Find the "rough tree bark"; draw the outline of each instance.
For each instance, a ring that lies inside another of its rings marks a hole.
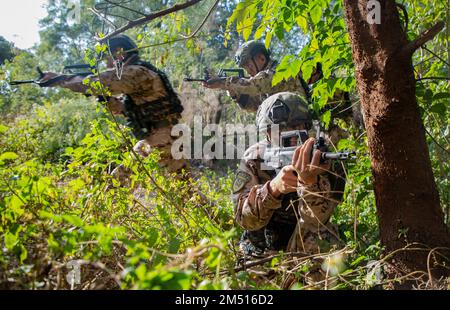
[[[380,12],[381,23],[370,24],[367,19],[368,14],[372,12],[373,7],[367,5],[370,0],[344,0],[346,20],[352,46],[353,58],[356,68],[357,85],[364,114],[372,165],[373,178],[382,245],[390,252],[403,248],[411,243],[420,243],[413,248],[425,247],[421,250],[403,250],[392,256],[391,266],[398,267],[406,272],[420,270],[428,272],[427,259],[430,249],[437,247],[450,247],[450,240],[439,200],[439,196],[433,176],[423,124],[420,115],[415,94],[415,78],[412,63],[412,55],[416,49],[434,37],[442,29],[443,24],[439,23],[410,43],[402,29],[396,5],[394,0],[380,0],[381,8]],[[435,267],[431,264],[431,274],[438,276],[449,272]],[[394,275],[391,268],[390,276]]]

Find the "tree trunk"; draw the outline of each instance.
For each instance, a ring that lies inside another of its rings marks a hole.
[[[412,63],[412,55],[416,49],[432,38],[443,27],[440,23],[410,43],[402,29],[396,5],[394,0],[379,0],[381,23],[370,24],[366,17],[373,11],[373,7],[367,7],[369,0],[344,0],[347,25],[352,46],[353,59],[356,66],[357,85],[364,114],[372,166],[373,178],[380,229],[381,241],[386,250],[386,254],[402,248],[412,243],[421,243],[397,252],[390,261],[393,267],[398,267],[406,272],[421,270],[427,272],[427,258],[431,248],[450,246],[449,237],[432,171],[424,129],[415,95],[415,78]],[[439,276],[446,272],[434,267],[431,259],[432,274]],[[420,246],[422,250],[412,250]]]

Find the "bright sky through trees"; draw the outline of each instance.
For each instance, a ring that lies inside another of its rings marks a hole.
[[[0,36],[2,36],[9,41],[14,42],[15,46],[22,49],[33,47],[31,46],[39,41],[39,20],[46,16],[45,4],[47,3],[47,0],[2,0],[0,4]]]

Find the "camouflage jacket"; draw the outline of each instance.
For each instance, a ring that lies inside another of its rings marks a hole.
[[[319,175],[317,184],[309,186],[299,186],[296,193],[290,193],[282,196],[278,199],[272,196],[268,190],[269,183],[277,174],[272,170],[263,170],[261,167],[264,151],[268,144],[267,142],[260,142],[249,148],[245,153],[237,172],[233,186],[233,199],[235,206],[235,221],[247,231],[246,233],[252,243],[257,247],[268,248],[274,250],[283,250],[309,252],[316,253],[324,250],[330,245],[338,243],[336,230],[329,220],[335,208],[342,198],[345,182],[341,172],[329,172]],[[332,170],[338,171],[337,167],[333,166]]]
[[[221,88],[228,91],[230,95],[239,105],[243,109],[256,112],[259,105],[267,98],[275,93],[287,91],[296,93],[303,97],[307,97],[307,92],[305,89],[305,84],[302,80],[300,73],[296,79],[291,78],[286,81],[284,80],[272,87],[272,80],[276,70],[276,62],[270,61],[267,66],[267,68],[254,76],[249,78],[240,78],[235,76],[229,77],[222,81]]]
[[[132,97],[132,98],[137,105],[147,102],[154,101],[167,95],[164,85],[158,74],[140,65],[124,65],[120,79],[116,69],[109,69],[100,73],[98,77],[93,75],[87,77],[77,76],[69,77],[54,84],[51,86],[58,86],[69,89],[75,92],[87,93],[89,88],[87,85],[83,84],[83,80],[87,78],[92,82],[99,81],[114,95],[126,94]]]
[[[127,101],[141,108],[147,117],[148,124],[158,125],[159,122],[163,126],[176,123],[181,116],[182,107],[174,107],[174,103],[170,101],[170,95],[162,79],[158,73],[151,70],[145,66],[138,63],[123,66],[123,70],[119,74],[115,68],[101,72],[98,76],[92,75],[87,77],[77,76],[68,77],[51,85],[69,89],[75,92],[88,93],[89,87],[82,82],[87,78],[92,82],[100,81],[109,91],[113,97],[109,99],[109,106],[115,109],[119,102],[124,102],[124,96],[118,95],[126,95]],[[97,92],[94,89],[94,95],[101,95],[100,91]]]

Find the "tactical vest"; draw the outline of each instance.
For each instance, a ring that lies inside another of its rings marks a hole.
[[[298,207],[301,200],[296,192],[283,195],[281,206],[282,207],[275,210],[268,224],[259,230],[255,231],[245,231],[241,237],[241,241],[248,239],[255,248],[256,252],[262,252],[267,249],[276,251],[285,250],[292,235],[296,227],[298,212],[293,210]],[[343,192],[345,188],[345,175],[341,163],[334,161],[333,160],[331,170],[334,173],[328,173],[328,177],[330,181],[331,198],[337,201],[341,201],[343,196]],[[276,175],[275,171],[267,172],[271,175],[272,180]],[[253,249],[249,248],[246,254],[250,255]]]
[[[140,140],[143,139],[149,135],[153,129],[165,127],[176,124],[181,117],[181,113],[183,109],[181,102],[179,99],[165,73],[158,69],[148,62],[139,60],[131,64],[142,66],[158,74],[162,81],[168,96],[160,98],[156,100],[138,105],[134,102],[130,95],[125,95],[123,103],[124,103],[124,113],[127,120],[127,126],[131,127],[133,133],[136,138]]]

